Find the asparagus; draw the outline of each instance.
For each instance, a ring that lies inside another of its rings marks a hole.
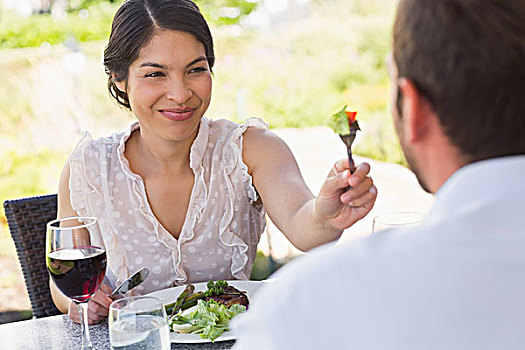
[[[175,302],[171,313],[170,316],[173,316],[178,313],[178,312],[181,308],[181,306],[188,297],[194,292],[195,288],[195,286],[191,284],[188,284],[181,294],[178,297]]]
[[[198,292],[188,296],[180,306],[180,310],[184,310],[188,308],[196,305],[198,300],[201,299],[205,299],[205,297],[204,292]],[[178,311],[174,313],[173,312],[176,302],[173,302],[173,303],[166,305],[165,308],[168,315],[176,314]]]
[[[228,287],[228,282],[221,280],[214,282],[210,280],[207,285],[207,289],[205,292],[201,292],[193,293],[195,288],[192,284],[187,285],[183,292],[179,296],[175,302],[167,305],[165,307],[167,314],[171,317],[177,314],[180,310],[184,310],[188,308],[196,305],[198,300],[215,295],[220,294],[225,292],[224,288]],[[230,294],[242,294],[240,293],[227,293]]]
[[[184,302],[181,306],[180,310],[184,310],[190,307],[195,306],[200,299],[205,299],[205,293],[203,292],[198,292],[189,296]]]

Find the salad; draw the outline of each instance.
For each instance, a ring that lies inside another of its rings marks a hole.
[[[361,130],[357,121],[356,116],[357,112],[351,112],[346,110],[347,106],[345,105],[340,111],[332,115],[327,124],[337,133],[338,133],[341,139],[345,144],[347,148],[347,153],[348,155],[350,170],[352,174],[355,170],[355,167],[352,155],[352,151],[351,147],[355,139],[357,130]]]
[[[207,285],[207,291],[194,292],[195,287],[191,284],[186,286],[175,302],[166,306],[166,310],[169,316],[169,326],[172,331],[182,333],[198,334],[202,338],[211,340],[212,342],[224,332],[229,330],[229,322],[235,316],[246,311],[249,302],[245,292],[240,291],[235,288],[224,281],[209,281]]]

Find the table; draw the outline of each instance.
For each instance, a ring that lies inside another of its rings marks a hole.
[[[75,324],[65,315],[54,316],[9,323],[0,325],[0,348],[9,350],[42,349],[65,349],[69,350],[80,349],[81,345],[81,329],[79,324]],[[110,349],[107,321],[102,323],[94,325],[90,325],[90,332],[93,345],[96,350],[103,350]],[[171,344],[171,349],[190,350],[220,350],[229,349],[233,346],[234,340],[222,342],[194,344]]]

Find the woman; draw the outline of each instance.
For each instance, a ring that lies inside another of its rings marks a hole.
[[[211,72],[214,62],[213,42],[209,28],[195,4],[189,0],[127,0],[115,15],[110,38],[104,54],[104,63],[109,79],[109,91],[119,104],[131,110],[139,120],[127,131],[94,141],[86,134],[66,163],[60,180],[58,216],[88,215],[97,217],[103,232],[108,256],[108,268],[105,282],[89,302],[89,323],[95,323],[107,317],[111,289],[141,267],[149,267],[151,276],[136,289],[141,294],[184,283],[223,279],[248,279],[256,253],[257,245],[265,224],[265,212],[294,245],[304,251],[340,237],[342,231],[366,215],[375,203],[376,189],[368,175],[369,165],[363,163],[351,177],[346,159],[334,165],[316,200],[303,181],[293,155],[283,141],[273,134],[261,120],[253,118],[240,125],[224,120],[209,120],[203,117],[210,103],[212,84]],[[77,308],[52,285],[53,298],[59,309],[78,321]]]

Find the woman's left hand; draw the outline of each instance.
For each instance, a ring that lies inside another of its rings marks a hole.
[[[359,164],[353,174],[350,174],[348,159],[344,159],[335,163],[323,185],[317,198],[315,206],[315,211],[320,222],[324,222],[326,228],[334,230],[343,230],[349,227],[362,218],[367,215],[374,205],[377,197],[377,188],[374,186],[372,178],[368,176],[370,169],[370,165],[366,163]]]
[[[103,321],[108,317],[109,307],[113,300],[110,296],[112,291],[110,287],[106,284],[102,283],[96,293],[90,299],[88,302],[88,324],[94,324],[99,323]],[[68,315],[71,320],[77,323],[81,323],[78,306],[75,302],[71,301],[68,312]]]

